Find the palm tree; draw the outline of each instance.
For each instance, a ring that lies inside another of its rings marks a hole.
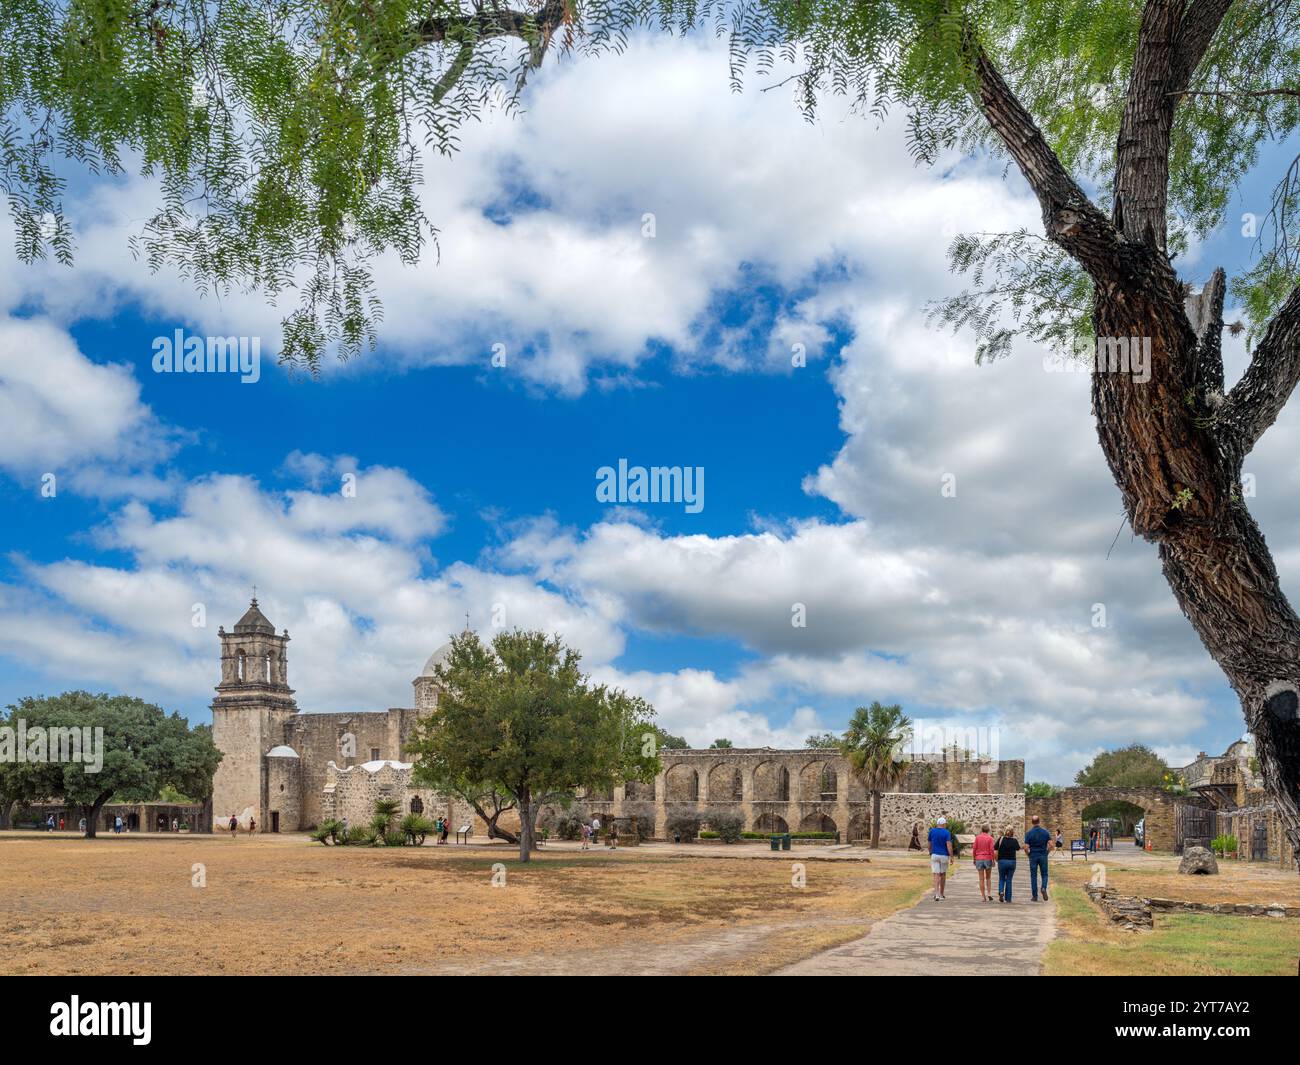
[[[854,712],[839,747],[854,772],[872,797],[871,847],[878,850],[882,793],[898,784],[909,765],[897,756],[910,734],[912,723],[897,704],[886,706],[874,700],[869,707],[858,707]]]

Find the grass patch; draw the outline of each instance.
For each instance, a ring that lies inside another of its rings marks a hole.
[[[1053,897],[1056,902],[1060,936],[1047,948],[1043,965],[1043,975],[1295,975],[1300,954],[1300,921],[1201,914],[1156,914],[1154,932],[1132,932],[1114,928],[1078,885],[1053,883]]]

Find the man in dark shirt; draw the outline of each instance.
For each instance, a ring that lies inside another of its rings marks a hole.
[[[1048,857],[1051,840],[1051,834],[1040,825],[1040,817],[1035,815],[1031,818],[1032,828],[1025,834],[1024,843],[1029,856],[1031,891],[1032,901],[1038,901],[1039,893],[1039,876],[1041,873],[1041,893],[1044,900],[1048,900]]]

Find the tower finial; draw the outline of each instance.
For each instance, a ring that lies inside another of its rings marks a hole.
[[[465,616],[466,620],[465,630],[466,632],[470,631],[470,613],[467,611]]]
[[[255,606],[257,603],[257,586],[254,584],[252,587],[252,602]]]

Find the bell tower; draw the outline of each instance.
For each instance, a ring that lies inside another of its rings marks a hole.
[[[260,610],[255,593],[248,609],[229,633],[222,626],[218,632],[221,643],[221,676],[212,705],[214,743],[223,755],[214,778],[213,817],[220,824],[251,806],[260,825],[267,826],[267,752],[284,742],[286,722],[299,712],[287,679],[287,629],[280,636]]]

